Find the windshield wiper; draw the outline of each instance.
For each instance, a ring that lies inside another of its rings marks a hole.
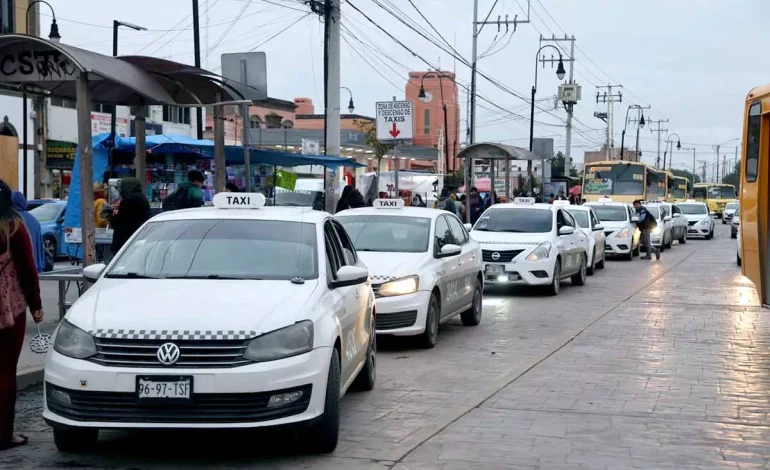
[[[153,276],[141,275],[135,272],[129,272],[127,273],[111,273],[106,275],[105,277],[110,278],[120,278],[141,279],[159,279]]]
[[[174,276],[168,276],[163,279],[203,279],[226,280],[263,280],[260,278],[250,277],[225,276],[214,274],[210,274],[208,275],[196,275]]]

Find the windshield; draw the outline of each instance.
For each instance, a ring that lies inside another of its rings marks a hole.
[[[47,222],[51,221],[55,219],[59,213],[61,206],[58,204],[46,203],[36,207],[33,209],[29,210],[29,213],[33,215],[39,222]]]
[[[725,210],[736,210],[738,207],[738,203],[727,203],[725,207]]]
[[[431,225],[431,219],[419,217],[409,217],[377,215],[354,215],[352,216],[342,216],[338,218],[348,233],[357,251],[386,252],[397,252],[418,253],[427,252],[428,248]]]
[[[682,199],[686,197],[687,187],[687,181],[683,179],[677,179],[679,178],[673,180],[672,188],[670,188],[671,194],[674,198]]]
[[[677,206],[679,207],[683,214],[688,215],[704,215],[708,213],[707,208],[704,204],[678,204]]]
[[[315,191],[287,191],[277,190],[272,204],[278,206],[301,207],[311,207],[317,210],[323,210],[322,204],[323,193]]]
[[[606,164],[604,165],[587,165],[585,172],[585,177],[583,194],[600,195],[644,195],[644,166],[629,164]]]
[[[568,211],[573,217],[577,222],[581,228],[589,228],[589,220],[588,213],[584,211],[580,210],[568,210]]]
[[[317,262],[316,231],[314,224],[297,222],[264,220],[175,220],[149,223],[140,231],[120,257],[115,262],[106,277],[236,279],[289,280],[298,277],[306,279],[316,278],[318,270]]]
[[[702,187],[704,186],[694,188],[694,197],[702,199],[735,199],[735,189],[731,186],[710,186]]]
[[[506,232],[521,233],[547,233],[552,230],[553,216],[552,212],[547,209],[520,209],[514,208],[496,209],[492,208],[484,213],[473,228],[474,231]]]
[[[622,206],[591,205],[600,221],[607,222],[623,222],[627,220],[628,216],[628,212],[626,208]]]
[[[660,219],[660,210],[658,206],[645,206],[645,207],[651,215],[653,215],[656,219]]]

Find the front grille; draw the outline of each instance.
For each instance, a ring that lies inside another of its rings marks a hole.
[[[484,262],[499,263],[507,263],[511,262],[514,258],[523,252],[525,250],[482,250],[482,259]],[[493,259],[493,253],[499,253],[499,259]]]
[[[699,221],[688,221],[688,226],[693,226]]]
[[[250,340],[143,340],[100,338],[94,338],[98,355],[89,358],[90,361],[106,366],[119,367],[200,368],[226,368],[244,365],[253,362],[242,357]],[[166,343],[172,343],[178,346],[180,350],[179,360],[173,366],[167,366],[160,363],[156,357],[159,346]]]
[[[235,423],[267,421],[303,413],[308,407],[311,397],[312,385],[267,392],[249,393],[197,394],[193,392],[192,402],[181,403],[165,402],[161,405],[143,405],[137,399],[135,392],[98,392],[66,389],[45,383],[48,408],[57,415],[80,422],[180,423]],[[270,397],[277,394],[287,393],[302,390],[302,396],[297,400],[287,405],[271,408],[267,408]],[[61,404],[61,398],[53,395],[54,390],[68,394],[71,404]]]
[[[378,313],[375,318],[375,327],[376,331],[382,331],[410,327],[415,324],[417,317],[417,310],[409,311],[383,314],[384,313]]]

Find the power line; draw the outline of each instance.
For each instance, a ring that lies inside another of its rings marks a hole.
[[[216,47],[220,44],[235,25],[241,18],[245,12],[251,4],[250,2],[244,4],[237,16],[233,19],[226,29],[220,35],[214,43],[214,45],[209,48],[202,60],[206,60],[206,59]]]

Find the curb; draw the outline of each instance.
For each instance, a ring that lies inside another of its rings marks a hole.
[[[16,380],[16,384],[17,392],[34,386],[43,382],[44,376],[44,366],[37,366],[35,367],[31,367],[26,369],[20,373],[17,373]]]

